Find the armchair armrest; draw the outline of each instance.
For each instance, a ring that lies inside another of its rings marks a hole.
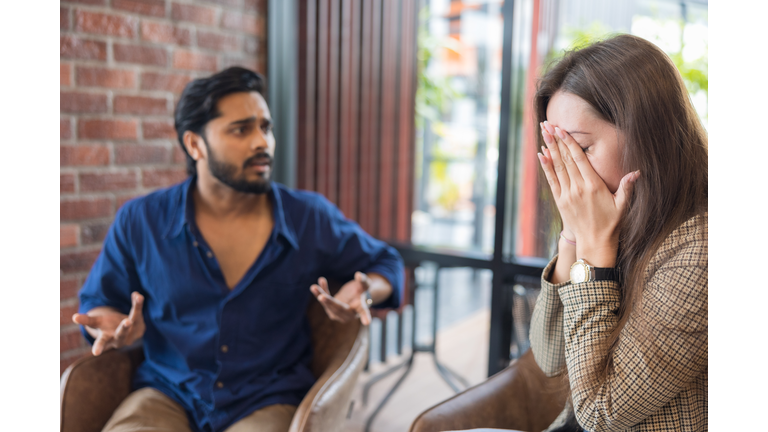
[[[144,360],[143,346],[140,340],[132,346],[108,351],[97,357],[90,356],[80,359],[67,368],[61,378],[60,385],[60,432],[100,432],[116,408],[131,391],[131,380],[136,367]]]
[[[410,432],[419,432],[445,431],[476,428],[489,428],[512,429],[535,432],[545,429],[564,408],[566,394],[562,390],[558,378],[547,378],[535,363],[532,353],[529,351],[500,372],[482,383],[470,388],[427,410],[418,416],[411,426]]]
[[[312,334],[313,358],[311,368],[317,380],[299,405],[289,428],[289,432],[330,431],[340,430],[347,412],[356,381],[365,366],[368,354],[369,340],[368,326],[363,326],[358,319],[344,324],[330,320],[319,302],[312,302],[308,308],[307,315]],[[342,285],[339,281],[329,280],[329,287],[331,294],[336,294]]]
[[[357,323],[357,335],[350,349],[340,349],[328,366],[301,402],[294,416],[288,432],[301,432],[338,430],[339,426],[343,424],[357,379],[365,366],[368,353],[369,341],[368,328]]]

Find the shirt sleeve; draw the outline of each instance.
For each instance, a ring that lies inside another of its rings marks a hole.
[[[564,285],[558,289],[564,308],[565,357],[572,391],[573,404],[579,424],[590,431],[622,430],[633,426],[651,416],[689,386],[696,376],[707,369],[707,324],[708,274],[706,264],[693,265],[682,260],[672,259],[653,274],[646,285],[641,304],[636,307],[622,331],[612,359],[613,367],[606,379],[598,379],[595,374],[596,367],[607,354],[607,338],[617,324],[620,295],[618,283],[606,281]]]
[[[549,378],[565,371],[565,342],[563,330],[563,306],[557,290],[568,283],[552,284],[548,280],[557,262],[556,255],[545,268],[542,273],[541,284],[541,290],[537,298],[531,319],[530,336],[531,347],[537,364]]]
[[[79,293],[79,313],[86,313],[95,307],[106,306],[112,307],[124,314],[128,314],[131,307],[131,292],[137,290],[140,285],[134,264],[134,260],[129,247],[129,222],[128,211],[124,205],[118,212],[115,219],[108,232],[101,250],[84,284]],[[86,339],[92,344],[94,340],[81,325],[81,330]]]
[[[392,287],[392,293],[388,299],[373,306],[377,308],[399,308],[403,297],[404,281],[404,267],[402,259],[396,250],[382,241],[375,239],[367,233],[356,223],[346,218],[340,210],[326,199],[322,198],[321,210],[318,215],[319,219],[317,226],[321,227],[318,233],[321,246],[325,253],[325,257],[322,268],[329,276],[345,281],[353,279],[355,271],[367,273],[378,273],[389,281]]]

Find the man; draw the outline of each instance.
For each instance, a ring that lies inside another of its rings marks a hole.
[[[360,319],[364,325],[371,323],[367,302],[383,307],[398,307],[402,294],[403,265],[396,251],[365,233],[322,196],[310,192],[291,190],[270,180],[275,146],[269,109],[263,97],[263,77],[244,68],[230,68],[208,78],[192,81],[183,92],[175,111],[175,124],[190,176],[185,182],[128,202],[119,210],[101,251],[80,293],[80,312],[73,317],[93,346],[93,355],[143,339],[146,359],[135,374],[134,391],[117,409],[104,430],[222,431],[231,430],[286,431],[297,406],[315,380],[310,370],[311,342],[305,311],[314,296],[333,320]],[[333,298],[329,294],[325,276],[348,281]]]

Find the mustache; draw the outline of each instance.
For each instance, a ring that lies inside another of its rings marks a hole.
[[[243,169],[250,165],[255,164],[263,164],[265,163],[272,168],[273,160],[272,156],[265,152],[260,152],[246,160],[243,165]]]

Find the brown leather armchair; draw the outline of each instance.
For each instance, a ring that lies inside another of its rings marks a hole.
[[[511,363],[508,367],[477,386],[472,387],[428,409],[419,415],[410,427],[410,432],[432,432],[458,430],[476,428],[490,428],[509,429],[532,432],[538,432],[547,428],[563,410],[568,393],[561,378],[547,378],[536,363],[529,349],[521,358]]]
[[[369,343],[367,327],[361,325],[358,320],[346,324],[330,321],[319,302],[310,302],[307,314],[311,329],[314,354],[311,369],[317,380],[300,404],[291,423],[290,432],[328,431],[342,429],[356,381],[366,363]],[[142,347],[138,344],[133,346],[107,352],[97,357],[86,357],[69,366],[62,375],[60,392],[61,412],[60,422],[61,432],[99,432],[122,401],[131,392],[131,379],[137,367],[144,359]],[[337,291],[341,284],[335,283],[330,286],[332,292]]]

